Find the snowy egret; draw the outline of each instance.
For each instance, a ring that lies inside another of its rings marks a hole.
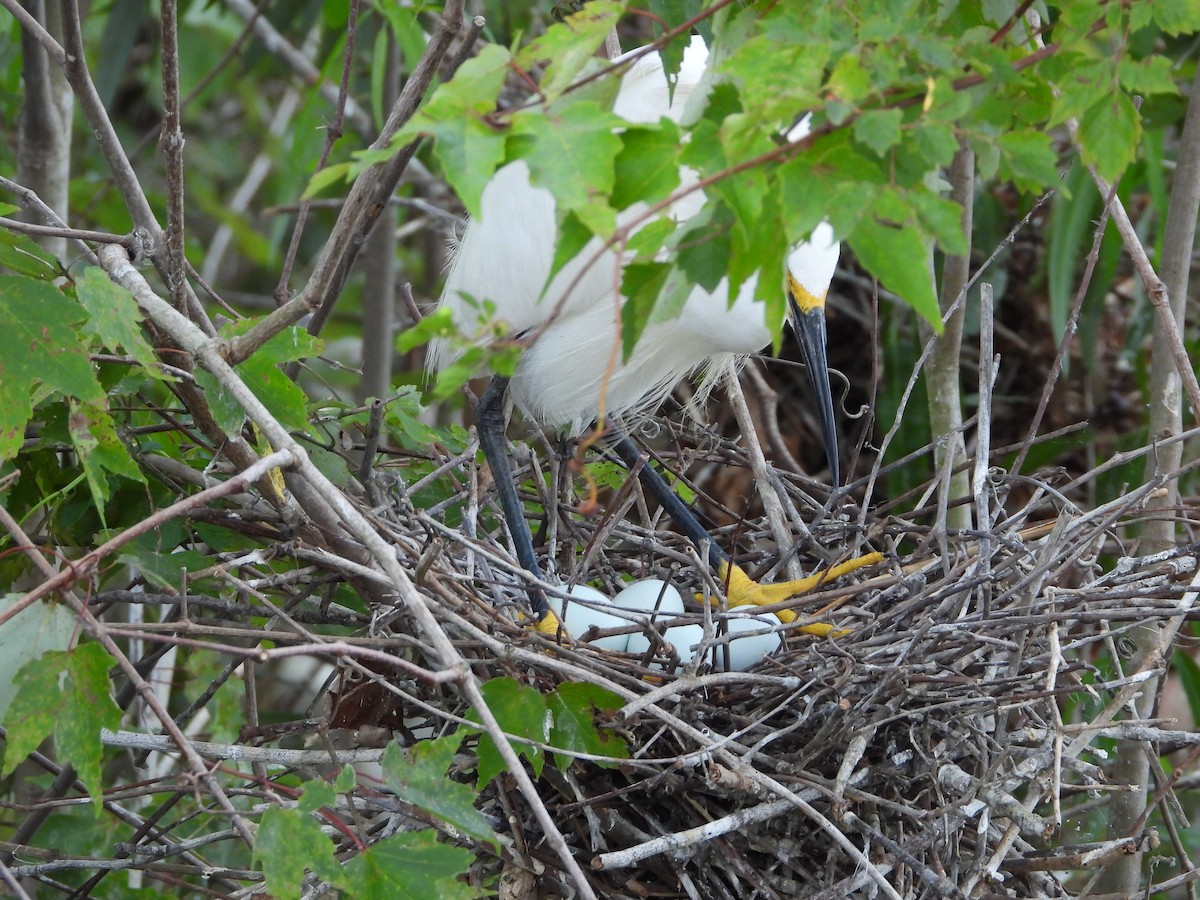
[[[440,303],[465,335],[476,331],[482,306],[489,304],[515,337],[539,332],[523,350],[512,377],[494,376],[476,411],[480,442],[491,468],[520,564],[540,579],[542,574],[515,484],[505,442],[505,395],[541,425],[578,434],[600,416],[650,410],[657,406],[683,377],[702,368],[712,375],[729,370],[739,357],[762,350],[773,339],[763,303],[754,300],[758,276],[748,279],[731,300],[727,279],[710,291],[693,288],[678,319],[648,325],[627,360],[620,359],[620,310],[625,298],[614,297],[613,271],[621,262],[596,239],[547,282],[554,258],[557,233],[554,196],[531,183],[529,167],[519,159],[500,168],[483,191],[480,216],[466,225]],[[786,293],[789,319],[799,339],[817,406],[833,481],[839,483],[840,471],[825,347],[824,301],[841,251],[829,224],[823,223],[789,255],[780,286]],[[660,54],[640,55],[624,74],[612,110],[630,123],[657,123],[663,116],[677,121],[704,74],[708,53],[702,38],[693,37],[671,91]],[[761,586],[736,567],[662,477],[648,464],[637,469],[642,482],[699,548],[707,547],[709,561],[726,584],[731,606],[776,603],[813,588],[817,578]],[[637,447],[623,434],[609,434],[610,448],[632,469],[642,461]],[[670,214],[681,225],[700,210],[704,198],[698,190],[674,205]],[[540,630],[552,633],[559,625],[539,591],[531,600]],[[440,370],[456,356],[452,343],[442,340],[431,346],[430,371]],[[807,118],[787,136],[795,142],[808,134]],[[617,221],[628,222],[645,207],[625,211]],[[681,180],[695,184],[696,174],[683,169]],[[852,561],[856,567],[876,561],[875,557]],[[795,615],[785,610],[779,617],[789,622]],[[837,577],[836,568],[819,577]]]

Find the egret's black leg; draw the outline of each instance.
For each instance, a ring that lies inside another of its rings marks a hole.
[[[496,374],[491,380],[476,409],[477,429],[481,446],[492,472],[498,493],[502,510],[512,536],[518,560],[523,567],[539,580],[544,576],[534,552],[531,532],[519,497],[505,438],[506,426],[504,411],[504,402],[509,379]],[[536,618],[539,622],[544,619],[548,611],[547,602],[541,590],[535,588],[530,591],[530,603]]]
[[[613,429],[606,438],[606,443],[630,471],[637,471],[639,480],[702,553],[707,545],[708,562],[716,569],[729,562],[730,557],[714,540],[692,511],[681,499],[669,483],[652,467],[647,459],[644,465],[640,465],[643,454],[625,433]]]
[[[815,589],[828,580],[882,561],[880,553],[870,553],[802,579],[766,585],[753,581],[737,566],[733,564],[730,557],[713,539],[694,514],[662,476],[648,463],[639,467],[643,455],[629,438],[616,430],[607,439],[607,444],[629,470],[637,470],[639,479],[700,550],[707,548],[708,562],[725,585],[730,607],[747,605],[769,606]],[[835,633],[832,626],[821,623],[803,626],[800,630],[819,635]],[[775,613],[781,621],[787,623],[796,620],[796,613],[789,609],[781,609]]]

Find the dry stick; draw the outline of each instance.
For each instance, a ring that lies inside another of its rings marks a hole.
[[[1118,186],[1114,183],[1107,194],[1102,194],[1105,200],[1100,219],[1095,229],[1093,239],[1067,320],[1054,361],[1047,376],[1037,408],[1027,431],[1027,436],[1009,470],[1013,473],[1019,472],[1038,432],[1060,374],[1064,368],[1066,356],[1073,342],[1083,304],[1099,259],[1100,248],[1111,212],[1110,205]]]
[[[348,8],[346,39],[343,49],[342,71],[334,104],[334,118],[327,128],[324,142],[313,172],[314,176],[325,168],[334,145],[342,137],[344,116],[349,97],[349,84],[357,36],[358,0],[352,0]],[[302,199],[285,256],[284,262],[274,294],[277,307],[286,302],[289,292],[289,282],[311,207],[311,200]]]
[[[178,6],[176,0],[161,0],[162,82],[164,113],[160,137],[160,146],[165,158],[167,217],[165,240],[164,280],[175,307],[182,310],[187,308],[187,278],[184,243],[185,233],[185,181],[183,151],[185,141],[182,129],[179,86]]]
[[[259,9],[250,0],[225,0],[224,6],[253,28],[255,34],[268,52],[279,59],[308,85],[317,87],[323,99],[337,108],[339,101],[337,87],[324,80],[320,70],[298,49],[285,37],[277,31],[266,16],[261,15]],[[372,129],[370,113],[348,95],[344,107],[346,116],[353,120],[356,129],[365,134]]]
[[[728,399],[741,433],[758,491],[778,552],[783,555],[792,547],[793,539],[779,496],[771,482],[765,457],[760,444],[754,420],[750,413],[734,366],[730,364],[725,373]],[[788,579],[795,580],[805,577],[799,562],[794,554],[787,554],[786,572]]]
[[[479,682],[401,566],[394,548],[385,541],[353,504],[311,461],[303,448],[257,399],[221,354],[223,342],[205,337],[196,327],[156,295],[119,247],[109,244],[98,251],[102,263],[112,280],[129,290],[143,312],[181,348],[191,355],[221,383],[222,387],[245,411],[248,417],[278,451],[290,455],[298,476],[331,508],[351,534],[366,548],[424,634],[444,668],[454,673],[455,681],[464,697],[479,714],[482,727],[493,740],[508,769],[532,809],[547,838],[582,897],[595,899],[595,894],[540,797],[535,786],[481,694]]]
[[[991,283],[985,282],[980,285],[980,355],[978,371],[978,404],[974,468],[972,482],[976,508],[976,520],[980,535],[979,573],[984,576],[982,609],[985,617],[990,613],[991,586],[987,578],[990,568],[991,555],[989,545],[992,523],[989,499],[988,480],[989,463],[991,452],[991,430],[992,394],[997,375],[999,362],[994,350],[993,289]]]
[[[1006,246],[1014,241],[1016,236],[1054,193],[1050,191],[1042,195],[1021,220],[1008,233],[963,288],[962,292],[943,314],[942,322],[946,321],[964,301],[966,293],[983,272],[987,270]],[[903,414],[920,377],[920,372],[933,350],[933,338],[926,343],[907,383],[899,404],[894,422],[879,445],[877,459],[882,460],[888,448],[901,428]],[[859,528],[866,531],[866,519],[878,474],[877,465],[867,478],[864,496],[860,509]]]
[[[250,846],[254,846],[253,830],[230,800],[202,758],[191,749],[188,738],[175,724],[169,712],[161,703],[153,687],[142,677],[137,668],[108,633],[105,625],[96,619],[86,605],[68,585],[75,580],[78,570],[73,567],[56,574],[42,554],[4,507],[0,505],[0,523],[11,535],[15,544],[25,551],[39,570],[52,577],[42,586],[55,583],[86,629],[117,662],[119,667],[134,686],[144,702],[152,710],[183,755],[189,767],[222,809],[229,816],[240,837]],[[287,459],[288,454],[282,453],[271,456],[271,466],[262,465],[263,472]],[[237,479],[248,485],[253,479],[237,475]],[[96,550],[86,556],[100,559]]]
[[[225,357],[235,364],[243,361],[269,339],[338,293],[366,236],[390,197],[411,155],[403,150],[389,163],[372,166],[356,179],[342,207],[333,229],[316,262],[308,284],[298,295],[265,317],[248,333],[231,340]],[[378,150],[389,146],[392,137],[415,112],[461,25],[463,0],[455,0],[445,5],[440,25],[390,112],[387,120],[370,149]]]

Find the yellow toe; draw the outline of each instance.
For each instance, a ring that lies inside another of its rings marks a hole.
[[[865,567],[882,562],[884,558],[881,553],[873,552],[818,572],[806,578],[766,585],[754,581],[738,566],[723,564],[718,571],[718,575],[726,584],[730,608],[752,605],[757,606],[770,606],[811,591],[831,580]],[[829,624],[812,624],[799,629],[807,633],[822,636],[845,634],[844,630],[837,630]],[[784,623],[794,622],[798,616],[793,610],[775,610],[775,615]]]

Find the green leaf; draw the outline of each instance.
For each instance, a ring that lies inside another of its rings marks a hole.
[[[865,111],[854,123],[853,130],[855,139],[868,147],[878,155],[882,156],[900,141],[901,133],[902,113],[898,108]]]
[[[628,759],[628,747],[624,739],[614,731],[597,729],[596,720],[597,714],[620,709],[625,703],[618,695],[600,686],[584,683],[569,682],[560,685],[547,699],[547,705],[554,716],[550,742],[556,747],[578,753]],[[561,769],[567,767],[572,760],[569,756],[555,754],[556,765]],[[614,763],[598,763],[606,768]]]
[[[937,332],[941,332],[940,314],[927,264],[928,250],[925,240],[915,229],[883,222],[872,215],[861,220],[848,240],[860,263],[886,287],[901,297],[931,324]]]
[[[66,651],[50,651],[30,660],[21,667],[14,683],[15,693],[10,702],[3,721],[8,735],[4,747],[4,764],[0,776],[7,776],[53,732],[62,698],[62,683],[66,668]]]
[[[962,228],[962,208],[955,202],[938,196],[930,191],[923,189],[910,190],[906,196],[921,224],[935,239],[939,246],[947,253],[960,255],[968,252],[969,244]]]
[[[399,333],[395,340],[395,347],[398,353],[404,354],[435,339],[447,339],[459,335],[454,323],[452,311],[446,307],[439,307],[421,319],[411,327]]]
[[[303,783],[300,787],[301,793],[297,807],[300,812],[308,814],[316,812],[323,808],[332,807],[336,804],[337,792],[331,784],[321,780],[312,780]]]
[[[321,827],[310,815],[296,810],[273,807],[266,810],[258,829],[252,855],[252,865],[261,866],[268,892],[278,900],[290,900],[301,896],[306,870],[310,870],[336,885],[343,885],[347,882],[342,866],[335,858],[332,840],[322,832]]]
[[[621,139],[612,131],[622,120],[589,101],[571,104],[563,108],[521,110],[513,116],[513,150],[529,165],[532,184],[548,189],[554,197],[560,214],[570,210],[595,234],[608,235],[615,225],[615,215],[607,202],[614,185],[614,161],[622,146]]]
[[[387,898],[397,900],[468,900],[481,894],[458,879],[467,873],[475,859],[475,854],[464,848],[450,846],[439,841],[436,831],[427,830],[400,834],[385,838],[346,863],[347,889],[348,896],[363,898]]]
[[[55,731],[56,749],[60,760],[71,763],[89,790],[96,816],[102,813],[101,759],[102,755],[101,729],[118,729],[122,713],[112,698],[108,670],[117,663],[99,644],[88,643],[65,654],[67,678]]]
[[[30,605],[0,627],[0,640],[5,650],[0,655],[0,722],[11,728],[5,717],[6,712],[23,683],[24,676],[18,674],[23,667],[49,651],[63,651],[68,647],[76,628],[75,616],[64,604],[43,600]],[[7,613],[21,598],[20,594],[0,595],[0,613]]]
[[[302,200],[312,199],[317,196],[328,187],[350,181],[355,170],[362,167],[354,167],[349,162],[329,165],[313,174],[309,180],[308,184],[301,196]]]
[[[146,480],[115,431],[112,420],[102,404],[72,402],[68,423],[72,441],[85,474],[96,509],[102,514],[111,494],[108,474],[117,475],[145,484]]]
[[[680,185],[679,161],[680,139],[678,128],[669,120],[663,119],[660,128],[631,127],[620,136],[622,147],[615,159],[615,177],[611,200],[613,208],[622,210],[638,202],[654,204],[668,196]]]
[[[5,350],[0,355],[0,459],[10,459],[21,446],[25,426],[32,413],[32,396],[37,383],[75,399],[93,402],[104,408],[106,402],[105,393],[96,378],[88,357],[88,348],[73,328],[86,317],[84,310],[51,284],[23,276],[1,275],[0,280],[0,332],[5,335]]]
[[[321,352],[324,344],[299,326],[289,326],[274,336],[235,369],[246,385],[281,424],[292,431],[304,431],[308,425],[307,396],[278,366],[291,361],[313,357]],[[232,396],[225,392],[218,381],[205,370],[195,372],[198,383],[204,388],[215,420],[229,436],[237,435],[245,421],[245,412]],[[243,319],[222,329],[222,337],[228,338],[248,333],[260,319]]]
[[[515,678],[493,678],[482,684],[481,691],[488,706],[503,731],[514,736],[544,743],[550,739],[550,718],[547,712],[545,699],[536,689],[521,685]],[[478,756],[478,787],[482,787],[508,768],[489,734],[483,733],[479,737]],[[510,742],[514,751],[529,761],[535,777],[540,776],[544,755],[542,749],[523,742]],[[478,714],[473,709],[466,717],[472,721],[479,722]]]
[[[827,83],[827,88],[832,96],[844,103],[855,107],[871,92],[871,83],[870,76],[857,55],[847,53],[839,58],[831,73]]]
[[[1035,129],[1021,129],[997,135],[996,141],[1001,153],[1002,171],[1006,177],[1011,178],[1019,189],[1032,192],[1039,191],[1059,181],[1057,165],[1058,159],[1049,135],[1043,131]]]
[[[1169,35],[1174,36],[1200,30],[1200,5],[1193,0],[1157,0],[1152,4],[1147,4],[1152,9],[1155,22]]]
[[[649,322],[660,293],[672,268],[663,262],[633,262],[622,268],[622,294],[628,298],[621,310],[621,329],[623,357],[627,361]]]
[[[1095,167],[1098,173],[1111,183],[1134,160],[1141,135],[1141,121],[1136,108],[1128,96],[1118,92],[1089,109],[1080,119],[1078,135],[1084,162]]]
[[[446,773],[464,736],[461,732],[433,740],[421,741],[406,751],[391,743],[385,750],[381,763],[388,786],[403,800],[445,821],[467,835],[494,848],[500,846],[487,819],[473,805],[477,793],[467,785],[451,780]]]
[[[477,56],[465,62],[451,80],[438,88],[425,107],[393,138],[393,146],[402,146],[424,132],[436,138],[434,153],[442,164],[446,176],[471,214],[478,217],[483,189],[504,159],[506,138],[504,133],[485,118],[495,109],[495,102],[510,69],[511,57],[506,48],[495,44],[486,44]]]
[[[0,229],[0,269],[46,281],[56,278],[62,274],[62,269],[53,255],[48,253],[28,236]]]
[[[79,301],[90,317],[84,328],[97,336],[102,345],[114,351],[121,347],[140,364],[152,377],[161,378],[165,377],[158,369],[156,356],[153,348],[143,335],[141,311],[128,291],[111,281],[102,269],[89,266],[76,280],[76,289]]]
[[[544,61],[549,61],[540,81],[540,91],[548,102],[558,98],[595,56],[597,49],[603,45],[606,36],[624,13],[625,3],[612,0],[591,0],[582,9],[572,14],[564,22],[552,24],[543,35],[530,43],[517,56],[517,64],[527,70]]]
[[[1146,95],[1163,94],[1179,94],[1173,75],[1174,69],[1172,60],[1164,56],[1153,56],[1142,60],[1122,58],[1118,61],[1117,68],[1118,79],[1125,90],[1131,93]]]
[[[1181,650],[1176,650],[1172,656],[1172,662],[1184,691],[1193,720],[1200,721],[1200,665],[1187,653]]]

